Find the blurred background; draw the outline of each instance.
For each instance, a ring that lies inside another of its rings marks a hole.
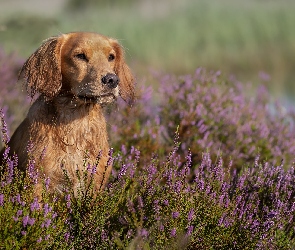
[[[40,45],[43,40],[51,36],[74,31],[93,31],[118,39],[126,51],[126,58],[139,82],[143,80],[148,85],[153,84],[151,72],[160,72],[166,74],[191,74],[200,66],[211,70],[220,70],[228,76],[234,76],[242,82],[262,83],[267,85],[273,95],[291,101],[295,101],[295,0],[289,0],[180,0],[57,0],[0,0],[0,46],[5,53],[13,52],[21,58],[25,59]]]

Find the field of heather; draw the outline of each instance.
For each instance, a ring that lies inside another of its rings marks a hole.
[[[112,175],[107,186],[99,195],[94,197],[91,192],[92,184],[80,190],[77,197],[72,194],[70,178],[65,184],[62,197],[52,195],[47,192],[51,179],[39,178],[32,158],[29,163],[26,175],[17,170],[17,156],[9,157],[6,149],[4,162],[0,164],[0,249],[295,249],[295,167],[294,163],[295,149],[295,90],[294,85],[295,45],[294,15],[295,5],[294,1],[186,0],[182,1],[170,0],[139,0],[110,1],[80,0],[46,1],[46,7],[36,0],[18,1],[3,0],[0,12],[0,148],[6,145],[14,130],[25,116],[31,101],[18,79],[18,72],[27,57],[49,36],[78,30],[93,31],[117,38],[126,50],[126,58],[136,76],[137,101],[131,109],[121,98],[115,104],[105,107],[105,112],[110,140],[109,164],[113,165]],[[85,158],[84,173],[76,173],[81,183],[87,183],[86,179],[96,168],[88,164]],[[34,185],[41,179],[43,185],[42,204],[33,193]]]

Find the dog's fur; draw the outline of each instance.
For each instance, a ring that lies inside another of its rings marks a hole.
[[[9,143],[10,154],[17,154],[19,161],[19,168],[25,171],[28,164],[29,157],[33,157],[37,168],[39,172],[50,178],[50,192],[60,191],[65,181],[61,165],[66,169],[73,182],[73,188],[77,190],[78,182],[76,174],[77,169],[83,168],[83,161],[87,154],[87,160],[93,165],[100,152],[101,156],[94,178],[94,187],[96,191],[103,187],[111,171],[111,165],[106,170],[109,149],[105,118],[102,111],[102,105],[114,101],[119,94],[125,101],[132,102],[134,98],[134,79],[124,60],[123,50],[116,40],[94,33],[78,32],[65,34],[47,39],[27,60],[20,71],[20,76],[24,77],[27,90],[32,97],[38,92],[39,96],[32,105],[26,117],[16,130]],[[32,145],[29,154],[27,150],[29,141]],[[4,149],[0,153],[0,165],[2,160]],[[43,150],[46,154],[41,157]],[[112,79],[108,81],[105,76]]]

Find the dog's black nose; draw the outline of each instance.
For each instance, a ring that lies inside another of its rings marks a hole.
[[[104,76],[103,76],[101,80],[103,84],[105,84],[110,88],[115,88],[117,87],[119,83],[119,79],[117,75],[109,73]]]

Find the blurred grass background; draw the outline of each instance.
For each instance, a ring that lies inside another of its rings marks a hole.
[[[257,83],[266,83],[274,95],[280,97],[286,97],[290,100],[295,101],[295,5],[295,0],[283,0],[279,1],[271,0],[165,0],[56,0],[47,1],[27,0],[0,0],[0,44],[7,52],[15,51],[23,57],[28,57],[40,44],[43,40],[50,36],[73,31],[93,31],[117,38],[126,49],[126,58],[136,75],[138,80],[147,79],[146,84],[149,84],[150,71],[158,71],[166,73],[183,74],[192,73],[196,68],[201,66],[214,70],[220,70],[226,74],[235,76],[241,81]]]

